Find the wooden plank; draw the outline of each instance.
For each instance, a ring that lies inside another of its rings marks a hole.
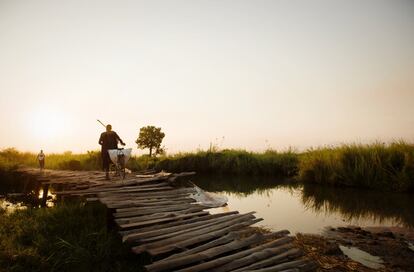
[[[304,265],[308,265],[309,263],[309,261],[305,259],[299,259],[301,260],[297,260],[284,263],[269,267],[260,269],[250,270],[244,270],[247,272],[275,272],[282,271],[287,269],[296,268]]]
[[[204,226],[210,222],[218,222],[217,220],[229,220],[230,216],[238,214],[238,212],[228,212],[226,213],[216,214],[199,217],[181,222],[179,225],[156,229],[151,228],[150,230],[139,231],[133,234],[130,234],[123,237],[123,241],[132,241],[136,239],[145,238],[161,235],[167,233],[174,235],[177,235],[176,231],[187,230],[192,227],[199,226]],[[215,220],[217,221],[211,221]]]
[[[181,207],[187,208],[196,207],[200,205],[198,204],[191,204],[193,203],[185,202],[187,203],[183,203],[172,205],[165,205],[162,203],[153,203],[153,205],[141,206],[136,206],[123,208],[119,208],[115,209],[115,213],[118,214],[128,213],[132,212],[141,211],[145,211],[151,208],[152,212],[153,212],[163,208],[175,208],[173,207],[183,208]]]
[[[164,192],[173,191],[173,187],[163,187],[145,188],[141,188],[138,186],[128,186],[130,187],[110,188],[98,188],[100,187],[84,190],[60,191],[56,192],[56,194],[63,195],[84,195],[101,193],[120,192],[118,193],[127,192],[140,192],[142,193],[155,192],[159,193],[160,191]]]
[[[95,192],[101,194],[102,197],[115,196],[121,196],[125,194],[129,194],[133,193],[133,195],[138,196],[150,196],[154,197],[155,196],[178,195],[194,193],[195,189],[192,188],[188,189],[176,189],[166,190],[158,192],[157,191],[151,192],[144,192],[140,191],[139,187],[132,189],[121,189],[109,191],[99,192]]]
[[[182,249],[188,246],[192,245],[211,240],[217,237],[219,237],[228,233],[235,230],[252,225],[262,220],[260,217],[259,219],[251,220],[240,223],[235,224],[218,230],[206,233],[201,235],[193,236],[193,237],[172,243],[156,248],[151,248],[139,246],[137,247],[133,247],[132,250],[135,253],[141,253],[146,251],[153,256],[157,256],[158,255],[167,253],[178,249]]]
[[[174,237],[183,234],[204,228],[237,218],[243,215],[229,215],[224,217],[214,218],[207,220],[202,221],[183,225],[169,228],[160,230],[134,234],[128,236],[127,241],[138,241],[141,243],[147,243],[168,238],[174,236]]]
[[[170,200],[179,200],[186,199],[190,198],[188,193],[181,193],[183,194],[167,195],[157,195],[153,196],[149,195],[145,196],[145,195],[123,194],[109,196],[105,196],[105,197],[100,194],[98,194],[98,196],[101,200],[102,202],[109,203],[118,203],[118,201],[149,201]]]
[[[156,230],[176,226],[183,225],[194,222],[201,221],[207,216],[212,216],[206,211],[205,210],[205,214],[200,215],[186,218],[179,219],[172,221],[166,222],[162,222],[154,225],[154,224],[132,229],[119,231],[119,233],[123,236],[135,233],[139,233]],[[184,212],[180,212],[181,214],[185,214]],[[239,213],[235,211],[234,211],[233,213]],[[135,222],[140,222],[140,220],[139,220]]]
[[[238,238],[245,233],[250,232],[249,228],[244,230],[234,231],[227,234],[221,237],[193,248],[179,253],[174,254],[162,260],[169,260],[192,254],[203,251],[205,250],[219,245],[226,244]]]
[[[149,209],[150,208],[142,209],[138,209],[134,211],[118,213],[114,213],[113,215],[115,218],[119,218],[132,217],[142,215],[146,215],[154,213],[154,211],[159,212],[179,211],[188,209],[199,210],[199,211],[210,208],[210,207],[200,205],[196,204],[189,204],[187,205],[181,205],[169,206],[157,208],[153,208]]]
[[[235,260],[221,267],[211,270],[217,272],[234,271],[253,270],[274,265],[293,260],[303,255],[303,251],[297,248],[292,248],[285,252],[281,253],[276,250],[278,249],[270,248],[272,249],[267,249],[260,252],[257,252],[243,258]],[[239,267],[241,269],[234,270]]]
[[[100,198],[102,202],[109,203],[107,204],[113,205],[117,205],[117,204],[121,205],[131,203],[135,203],[139,204],[144,203],[154,203],[166,201],[173,202],[184,202],[182,201],[191,202],[196,202],[193,198],[185,196],[180,197],[160,198],[152,198],[144,197],[138,198],[130,197],[113,199],[109,198]]]
[[[184,198],[186,199],[179,200],[149,201],[132,201],[130,200],[122,202],[117,203],[112,202],[108,203],[105,202],[108,208],[115,209],[129,208],[138,207],[151,207],[163,205],[168,206],[178,205],[183,204],[187,204],[196,202],[194,199],[190,198]]]
[[[184,240],[189,239],[196,236],[201,235],[218,230],[222,229],[229,226],[242,222],[246,222],[254,219],[256,217],[250,213],[248,214],[244,214],[240,215],[239,214],[237,218],[231,219],[226,222],[210,226],[206,228],[200,229],[187,233],[179,235],[159,241],[144,244],[143,247],[148,248],[153,248],[162,247],[166,245]]]
[[[176,217],[180,215],[187,214],[194,212],[190,208],[189,210],[166,212],[155,213],[148,215],[133,217],[115,219],[115,222],[119,225],[132,223],[139,222],[143,222],[148,220],[161,219],[172,218],[176,218],[176,220],[182,221],[185,219],[179,218]],[[150,226],[152,227],[147,227],[152,230],[158,226],[155,226]],[[163,222],[159,222],[158,227],[159,226],[163,226]],[[208,214],[207,210],[204,213]],[[142,229],[146,227],[144,227],[139,228]]]
[[[227,244],[208,249],[202,252],[197,253],[170,260],[155,263],[145,266],[146,270],[150,272],[157,272],[166,270],[170,270],[190,264],[199,262],[199,261],[211,259],[219,255],[237,250],[256,243],[263,241],[264,237],[262,234],[256,233],[244,239],[238,240],[233,241]]]
[[[125,229],[129,228],[147,226],[146,225],[158,224],[162,222],[166,222],[176,220],[179,218],[185,218],[192,217],[196,215],[208,214],[208,212],[204,211],[199,211],[197,212],[184,214],[179,216],[168,218],[158,219],[145,221],[143,222],[136,222],[127,224],[123,224],[119,226],[124,229]]]
[[[203,271],[213,269],[216,267],[218,267],[247,256],[253,253],[258,252],[264,250],[268,248],[275,248],[276,252],[282,253],[288,250],[294,246],[290,244],[294,239],[291,237],[283,237],[276,240],[268,242],[264,244],[236,253],[229,255],[197,265],[187,269],[183,269],[183,271]],[[226,268],[224,266],[224,271]]]

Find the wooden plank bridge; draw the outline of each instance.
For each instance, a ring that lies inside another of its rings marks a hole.
[[[90,171],[61,171],[47,170],[41,173],[36,169],[21,169],[28,174],[35,175],[39,181],[46,186],[53,184],[62,184],[61,190],[55,193],[60,196],[78,196],[85,197],[87,201],[99,201],[107,206],[113,215],[113,219],[119,228],[119,232],[124,242],[131,246],[131,250],[136,254],[147,253],[151,255],[153,262],[145,267],[147,271],[153,272],[160,271],[248,271],[265,272],[276,271],[315,271],[315,264],[303,256],[303,252],[295,246],[293,237],[288,236],[289,231],[285,230],[269,233],[260,232],[250,226],[264,219],[254,217],[254,211],[244,214],[234,211],[212,214],[207,211],[209,207],[196,202],[190,195],[196,192],[195,187],[176,187],[173,183],[177,178],[195,174],[191,173],[172,174],[163,172],[150,175],[135,175],[129,174],[125,180],[118,180],[106,181],[102,172]]]

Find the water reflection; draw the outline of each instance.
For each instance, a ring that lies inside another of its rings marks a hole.
[[[411,194],[399,193],[382,192],[360,189],[360,190],[349,188],[328,188],[320,186],[305,184],[302,191],[302,200],[305,206],[317,212],[323,212],[329,214],[335,212],[341,213],[348,221],[368,219],[380,223],[384,223],[392,220],[394,225],[409,227],[414,228],[414,208],[412,205],[412,198]]]
[[[0,207],[8,211],[12,211],[16,209],[22,209],[28,207],[53,206],[55,198],[55,196],[52,192],[52,190],[43,186],[32,177],[19,173],[9,173],[0,173]]]
[[[241,196],[248,196],[254,193],[263,194],[268,194],[270,189],[274,189],[278,187],[289,188],[295,189],[300,187],[300,184],[293,182],[293,180],[275,180],[274,178],[264,177],[239,177],[213,176],[215,177],[207,176],[195,176],[194,180],[196,184],[205,190],[212,192],[229,192]]]
[[[237,210],[241,212],[256,211],[258,217],[265,218],[261,225],[274,229],[288,229],[293,232],[300,232],[321,233],[326,226],[356,225],[361,227],[370,226],[395,226],[414,227],[414,210],[411,205],[409,194],[390,193],[344,188],[325,187],[307,184],[303,185],[286,181],[276,183],[274,179],[262,178],[195,177],[194,182],[203,189],[210,191],[223,193],[229,198],[228,209]],[[212,212],[222,212],[222,208],[219,208]]]

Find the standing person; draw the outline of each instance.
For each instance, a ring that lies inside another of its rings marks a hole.
[[[40,150],[40,152],[37,156],[37,159],[39,163],[40,170],[43,171],[45,163],[45,153],[44,155],[43,150]]]
[[[125,144],[120,138],[116,132],[112,131],[112,127],[109,123],[106,127],[106,132],[104,132],[100,135],[99,142],[100,146],[101,144],[101,153],[103,165],[103,170],[105,171],[106,175],[106,179],[109,180],[109,171],[110,159],[108,151],[110,149],[117,149],[118,147],[118,141],[124,146]]]

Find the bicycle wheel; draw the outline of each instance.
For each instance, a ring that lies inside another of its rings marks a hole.
[[[122,168],[121,173],[122,179],[125,179],[126,173],[125,168],[126,167]]]
[[[123,178],[121,179],[125,179],[126,174],[125,167],[125,157],[123,156],[119,158],[119,162],[120,170],[119,168],[120,172],[120,176]]]
[[[111,163],[109,169],[109,174],[111,178],[113,178],[117,176],[117,167],[116,165]]]

